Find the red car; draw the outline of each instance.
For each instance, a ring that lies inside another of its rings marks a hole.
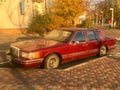
[[[101,31],[97,30],[84,29],[74,28],[61,28],[52,31],[44,36],[44,38],[41,38],[30,40],[19,42],[18,42],[11,44],[10,50],[10,54],[12,59],[12,63],[21,65],[26,67],[31,66],[43,66],[43,68],[57,68],[61,63],[79,59],[97,55],[102,56],[106,55],[108,52],[115,48],[116,44],[116,40],[111,38],[105,37],[103,33]]]

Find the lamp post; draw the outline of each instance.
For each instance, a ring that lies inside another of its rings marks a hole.
[[[98,25],[98,12],[96,12],[95,15],[95,24]]]
[[[115,26],[113,25],[114,19],[114,9],[112,8],[109,9],[112,11],[111,15],[112,13],[111,18],[112,22],[111,23],[111,27]]]
[[[44,0],[45,4],[45,14],[47,14],[47,0]]]
[[[104,22],[103,17],[103,11],[101,11],[101,19],[102,27]]]

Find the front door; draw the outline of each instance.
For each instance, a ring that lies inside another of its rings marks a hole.
[[[72,45],[71,43],[72,47],[72,51],[71,55],[73,58],[74,59],[78,59],[83,58],[87,56],[88,52],[87,48],[85,48],[89,45],[86,43],[86,39],[85,32],[81,31],[80,31],[76,33],[72,40]]]

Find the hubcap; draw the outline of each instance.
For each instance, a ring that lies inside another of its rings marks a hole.
[[[55,58],[51,58],[48,64],[48,67],[51,68],[56,68],[57,64],[57,60]]]

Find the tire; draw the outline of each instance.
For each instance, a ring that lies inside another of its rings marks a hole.
[[[106,46],[101,46],[99,52],[99,56],[105,56],[107,54],[107,50]]]
[[[45,59],[43,66],[43,68],[48,69],[53,69],[58,68],[58,67],[60,63],[60,57],[56,54],[52,54],[48,55]]]

